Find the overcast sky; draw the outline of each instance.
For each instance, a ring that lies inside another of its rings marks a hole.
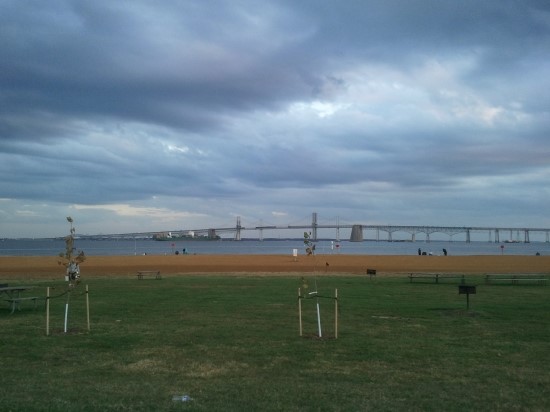
[[[344,223],[415,225],[550,227],[550,3],[546,0],[339,0],[123,1],[3,0],[0,7],[0,237],[57,236],[67,234],[66,216],[72,216],[78,233],[96,234],[234,226],[239,215],[243,226],[300,224],[310,222],[312,212],[317,212],[319,224]]]

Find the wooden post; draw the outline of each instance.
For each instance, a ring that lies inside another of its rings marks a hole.
[[[338,292],[336,288],[335,290],[335,339],[339,338],[338,337]]]
[[[301,300],[301,291],[299,287],[298,290],[298,302],[299,320],[299,336],[302,336],[302,319]]]
[[[49,299],[50,293],[50,287],[47,287],[46,292],[46,335],[49,336],[49,311],[50,303]]]
[[[88,285],[86,285],[86,300],[87,318],[87,330],[90,331],[90,316],[89,297],[89,293]]]

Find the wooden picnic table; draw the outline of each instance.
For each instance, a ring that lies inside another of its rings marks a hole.
[[[36,306],[36,301],[40,297],[32,296],[28,296],[22,297],[21,294],[22,292],[35,288],[31,286],[6,286],[4,287],[0,287],[0,297],[3,293],[7,296],[6,300],[11,308],[12,315],[16,309],[20,310],[20,302],[26,300],[32,300]]]
[[[6,294],[9,298],[18,297],[19,297],[20,293],[22,292],[34,288],[31,286],[6,286],[4,287],[0,287],[0,295],[2,294]]]
[[[537,274],[511,275],[509,274],[487,274],[485,277],[485,284],[492,284],[496,282],[511,282],[512,285],[516,285],[522,282],[535,282],[541,285],[545,285],[548,279],[546,275],[542,274],[541,275]]]
[[[158,280],[162,279],[160,272],[161,271],[155,270],[145,270],[143,271],[138,271],[137,273],[137,277],[139,280],[143,280],[145,276],[153,276]]]
[[[410,283],[412,283],[414,278],[415,279],[426,279],[435,280],[435,283],[438,284],[440,280],[456,279],[460,279],[461,283],[464,284],[465,282],[465,277],[464,275],[442,274],[436,274],[424,273],[420,274],[410,273],[408,276],[409,280],[410,278]]]

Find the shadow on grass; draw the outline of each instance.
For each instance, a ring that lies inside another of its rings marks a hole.
[[[323,341],[336,340],[336,337],[333,335],[326,335],[326,334],[321,337],[320,337],[316,334],[312,333],[310,334],[305,334],[301,336],[301,338],[306,339],[312,340]]]

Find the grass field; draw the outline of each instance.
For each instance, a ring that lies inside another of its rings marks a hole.
[[[44,307],[34,310],[29,302],[12,316],[6,308],[0,307],[2,373],[0,377],[0,409],[16,411],[223,411],[489,411],[549,411],[550,407],[550,287],[535,285],[484,285],[481,277],[469,276],[468,283],[477,284],[477,294],[470,297],[470,309],[466,311],[466,299],[454,284],[409,283],[405,276],[373,279],[358,276],[318,278],[319,292],[330,297],[338,287],[339,331],[334,340],[334,300],[321,299],[323,339],[317,338],[315,299],[303,300],[304,337],[299,337],[297,296],[302,276],[255,277],[251,276],[193,275],[140,281],[128,278],[84,279],[90,290],[91,332],[86,331],[86,309],[83,283],[70,296],[68,333],[63,333],[65,296],[51,299],[51,335],[45,336],[46,322]],[[45,286],[55,286],[52,297],[64,292],[64,282],[24,281],[40,287],[40,294],[45,296]],[[173,402],[173,395],[190,395],[187,402]]]

